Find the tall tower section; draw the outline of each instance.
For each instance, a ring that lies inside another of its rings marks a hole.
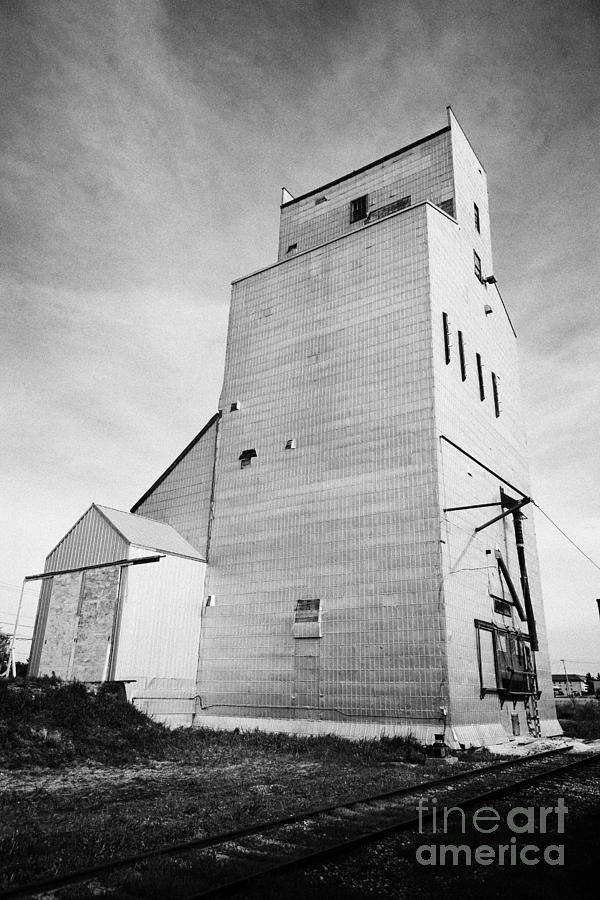
[[[450,109],[446,128],[331,183],[282,204],[278,262],[233,283],[225,372],[217,430],[197,687],[195,724],[315,733],[330,732],[356,737],[412,733],[429,742],[441,733],[450,745],[501,742],[518,733],[557,733],[532,521],[527,519],[529,491],[514,330],[494,283],[485,172]]]

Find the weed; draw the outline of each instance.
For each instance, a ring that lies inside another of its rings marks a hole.
[[[183,728],[172,730],[148,717],[133,705],[120,699],[107,688],[93,692],[80,682],[64,683],[54,677],[29,681],[23,685],[0,683],[0,766],[11,768],[34,766],[58,767],[77,762],[92,761],[112,765],[124,765],[143,760],[177,760],[209,766],[212,760],[236,757],[241,752],[258,752],[295,758],[338,760],[363,766],[400,760],[417,763],[424,762],[423,749],[413,736],[373,740],[351,741],[335,736],[304,737],[277,733],[228,731],[213,731],[202,728]]]

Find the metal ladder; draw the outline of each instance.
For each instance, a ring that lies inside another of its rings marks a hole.
[[[537,686],[535,673],[531,667],[531,662],[528,658],[527,682],[529,695],[525,703],[526,720],[529,732],[533,737],[541,737],[541,726],[537,695]]]

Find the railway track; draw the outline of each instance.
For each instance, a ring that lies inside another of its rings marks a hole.
[[[113,898],[140,896],[179,898],[190,900],[223,895],[251,887],[261,877],[293,868],[310,866],[368,843],[377,841],[401,831],[410,831],[428,822],[430,815],[415,815],[418,800],[450,802],[453,807],[466,807],[514,792],[518,788],[549,778],[565,777],[585,766],[600,767],[600,754],[585,755],[566,763],[556,758],[569,747],[501,762],[378,794],[344,799],[333,805],[316,808],[237,830],[157,848],[151,851],[107,861],[91,867],[0,891],[0,898],[50,896],[57,900],[70,894],[69,887],[77,886],[77,898],[105,896]]]

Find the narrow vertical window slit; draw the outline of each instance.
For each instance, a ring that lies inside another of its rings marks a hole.
[[[448,315],[444,311],[443,316],[444,346],[445,352],[445,360],[446,364],[449,364],[451,360],[450,341],[450,337]]]
[[[498,417],[500,416],[500,405],[499,401],[498,380],[496,375],[493,371],[491,375],[492,379],[493,394],[495,411],[495,416]]]
[[[476,354],[478,376],[479,386],[480,400],[483,401],[485,400],[485,389],[483,373],[483,367],[480,353]]]
[[[458,331],[458,341],[461,375],[462,381],[465,381],[467,376],[466,367],[466,363],[464,345],[463,335],[461,331]]]

